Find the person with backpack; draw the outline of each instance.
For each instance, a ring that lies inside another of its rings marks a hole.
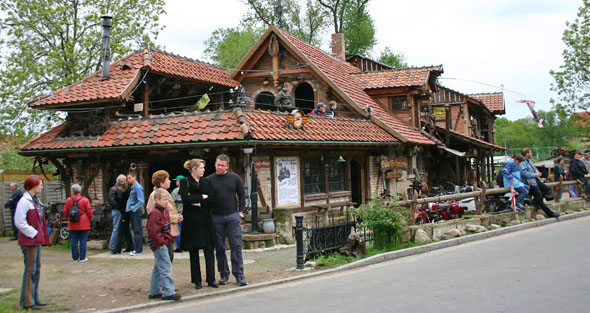
[[[93,217],[93,211],[88,198],[81,196],[81,186],[78,184],[74,184],[71,188],[72,196],[66,199],[64,207],[64,215],[68,222],[68,228],[70,235],[73,262],[84,262],[88,261],[86,254],[86,247],[89,230],[90,230]]]

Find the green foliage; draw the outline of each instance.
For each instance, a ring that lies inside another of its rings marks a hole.
[[[389,46],[387,46],[381,53],[378,59],[379,62],[390,66],[394,68],[395,69],[399,69],[408,68],[408,65],[406,61],[405,56],[401,53],[397,54],[393,52]]]
[[[376,32],[373,21],[366,9],[366,5],[369,1],[350,1],[349,5],[347,5],[344,14],[343,27],[342,32],[345,36],[346,44],[346,54],[368,55],[373,48],[377,41],[375,36]]]
[[[250,24],[243,23],[240,26],[232,28],[219,28],[214,31],[209,39],[205,41],[206,48],[203,54],[209,58],[212,62],[221,67],[234,70],[237,66],[263,33],[263,29],[257,28]]]
[[[0,43],[3,48],[0,57],[1,66],[0,71],[0,117],[3,121],[0,132],[31,136],[47,128],[58,121],[59,117],[55,111],[30,110],[26,102],[79,81],[100,68],[102,51],[102,41],[101,14],[112,13],[113,23],[111,34],[112,61],[134,49],[153,42],[162,27],[159,23],[159,16],[164,13],[164,0],[92,0],[76,1],[40,0],[0,0],[0,9],[3,13],[0,19]]]
[[[24,157],[19,155],[18,150],[6,149],[4,150],[0,150],[0,169],[9,170],[25,170],[30,171],[33,167],[33,163],[34,159],[30,157]]]
[[[393,204],[399,199],[386,200],[380,197],[376,197],[361,207],[361,217],[362,223],[359,227],[367,228],[373,232],[374,241],[373,248],[380,249],[388,248],[401,241],[402,229],[406,223],[409,211]]]
[[[590,0],[582,0],[583,5],[579,9],[576,19],[571,23],[566,21],[566,27],[562,38],[566,46],[562,53],[563,59],[563,63],[558,71],[549,71],[555,80],[551,89],[557,92],[560,100],[563,102],[565,108],[570,112],[583,111],[590,112],[590,73],[588,69],[590,66]]]
[[[544,119],[543,123],[544,127],[540,129],[532,117],[523,118],[515,121],[511,121],[503,117],[496,119],[495,142],[500,145],[505,145],[506,148],[539,147],[549,147],[566,146],[571,145],[571,139],[579,137],[582,134],[576,128],[570,117],[562,107],[559,105],[549,111],[538,111],[539,116]]]

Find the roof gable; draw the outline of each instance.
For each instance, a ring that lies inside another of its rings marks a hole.
[[[503,94],[501,91],[496,93],[490,93],[472,94],[468,95],[484,103],[485,106],[496,115],[501,114],[505,114],[505,104]]]
[[[311,69],[321,77],[339,94],[341,98],[345,99],[352,104],[352,108],[366,117],[370,117],[365,108],[371,107],[371,120],[379,125],[389,132],[402,142],[408,142],[420,144],[434,144],[433,142],[421,134],[419,130],[412,127],[392,115],[379,105],[374,99],[364,92],[362,87],[350,74],[360,71],[357,67],[333,57],[317,48],[290,34],[273,26],[268,29],[277,34],[283,41],[287,45],[291,45],[291,49],[307,61]]]

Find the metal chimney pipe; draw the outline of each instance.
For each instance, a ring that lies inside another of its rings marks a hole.
[[[108,15],[105,15],[101,17],[103,20],[102,24],[103,30],[103,46],[102,63],[103,63],[101,80],[107,80],[110,76],[110,60],[111,56],[110,43],[111,38],[110,33],[110,29],[112,25],[112,16]]]

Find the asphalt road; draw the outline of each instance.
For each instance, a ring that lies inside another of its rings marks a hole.
[[[358,269],[339,272],[262,289],[257,289],[209,299],[175,303],[153,309],[158,312],[257,312],[482,312],[590,312],[590,217],[561,222],[428,253],[399,259]]]

